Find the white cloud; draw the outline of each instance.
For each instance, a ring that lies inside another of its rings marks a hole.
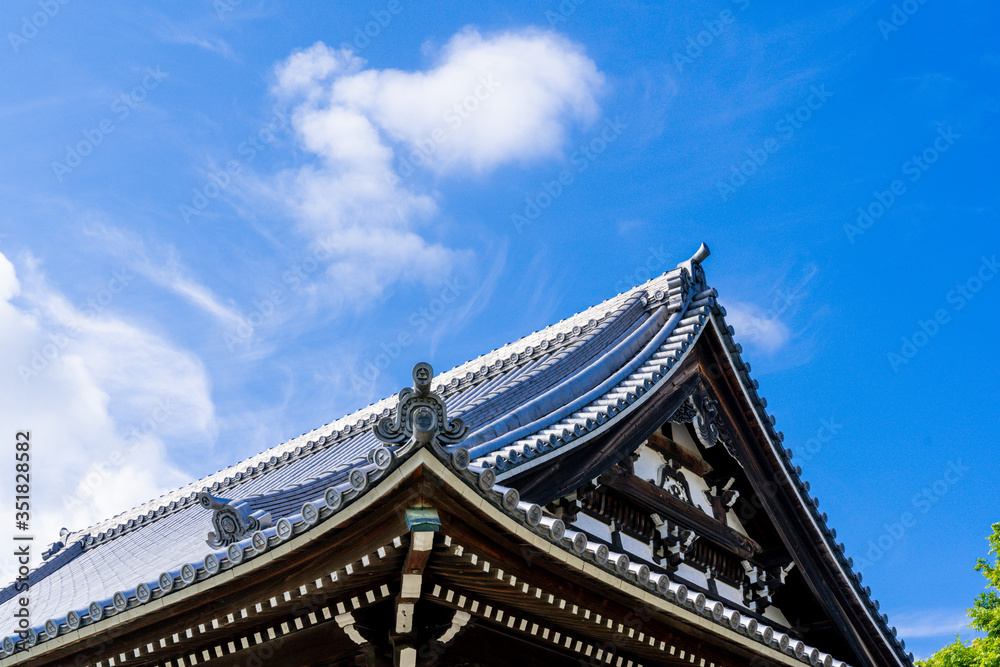
[[[13,437],[13,430],[30,430],[32,443],[32,499],[31,530],[41,545],[55,540],[61,527],[80,530],[189,481],[189,476],[173,464],[164,442],[210,444],[215,434],[215,418],[208,380],[200,360],[155,334],[112,315],[109,301],[122,286],[110,280],[95,302],[107,306],[76,308],[60,293],[47,285],[31,257],[24,258],[21,282],[12,263],[0,253],[0,347],[4,352],[0,375],[0,421]],[[12,498],[11,477],[0,482],[0,494]],[[10,562],[3,560],[0,569],[10,580]]]
[[[288,57],[279,67],[277,72],[278,80],[277,90],[285,95],[300,93],[318,93],[317,84],[335,73],[352,73],[362,70],[364,63],[363,59],[357,57],[349,50],[334,51],[321,42],[318,42],[311,47],[297,52]]]
[[[440,144],[430,156],[432,166],[439,170],[488,170],[511,161],[526,161],[558,155],[565,142],[566,120],[593,122],[599,114],[595,96],[603,84],[603,77],[577,45],[555,34],[532,31],[503,34],[487,39],[470,29],[456,35],[444,48],[438,66],[426,72],[366,71],[336,80],[331,93],[331,102],[366,113],[392,138],[417,148],[429,141]],[[435,129],[447,133],[446,141],[434,142]]]
[[[332,49],[321,42],[292,55],[277,66],[275,94],[292,104],[292,126],[301,145],[317,157],[317,164],[283,174],[278,190],[305,230],[334,250],[330,271],[338,289],[350,297],[361,298],[379,294],[386,286],[398,281],[434,283],[449,274],[466,256],[428,238],[439,202],[421,191],[411,174],[422,169],[436,176],[484,173],[501,166],[560,156],[571,124],[591,124],[599,114],[596,100],[604,79],[578,46],[554,33],[527,30],[486,37],[467,29],[447,42],[434,66],[421,72],[364,69],[365,62],[349,51]]]
[[[20,292],[20,285],[17,279],[14,266],[0,252],[0,302],[9,300]]]
[[[727,322],[733,326],[735,333],[735,339],[743,344],[750,344],[770,354],[775,352],[786,344],[790,337],[790,330],[777,316],[767,313],[755,304],[736,302],[727,305]]]

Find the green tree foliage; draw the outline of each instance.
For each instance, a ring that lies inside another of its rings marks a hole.
[[[923,667],[1000,667],[1000,522],[992,525],[993,534],[988,537],[990,548],[988,553],[995,558],[992,563],[985,559],[978,559],[975,570],[981,572],[988,580],[987,590],[978,596],[969,612],[971,620],[970,627],[985,633],[986,637],[972,640],[969,644],[963,643],[957,635],[954,642],[942,648],[927,660],[919,663]]]
[[[939,650],[928,659],[915,664],[923,667],[979,667],[978,659],[979,655],[978,640],[974,640],[966,646],[956,634],[955,641]]]

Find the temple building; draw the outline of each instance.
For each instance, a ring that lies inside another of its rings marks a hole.
[[[704,244],[693,257],[664,274],[598,305],[435,377],[429,364],[415,364],[411,388],[93,527],[64,534],[30,576],[32,629],[16,633],[14,585],[0,593],[1,665],[194,666],[508,666],[524,667],[693,665],[700,667],[807,665],[870,667],[911,666],[913,661],[859,575],[784,443],[701,265],[709,253]]]

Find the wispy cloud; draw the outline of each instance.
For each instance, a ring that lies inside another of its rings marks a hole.
[[[486,309],[499,285],[500,279],[507,262],[510,243],[508,237],[504,237],[503,241],[499,247],[494,249],[488,254],[494,258],[486,275],[477,276],[475,289],[467,296],[463,294],[458,301],[465,301],[465,305],[435,329],[431,337],[429,349],[432,356],[441,342],[451,332],[457,331],[472,324],[477,315],[481,313]]]
[[[741,302],[727,302],[727,321],[733,326],[737,340],[750,343],[769,354],[773,354],[787,343],[791,336],[789,328],[778,316],[769,314],[756,304]]]
[[[969,620],[965,609],[933,609],[898,613],[889,615],[892,622],[896,627],[899,636],[906,639],[912,639],[945,636],[949,637],[964,630],[968,630]]]
[[[239,311],[232,306],[224,304],[210,289],[193,278],[172,246],[152,248],[143,240],[133,233],[123,229],[111,226],[102,222],[90,225],[87,232],[102,239],[104,249],[122,260],[129,268],[157,285],[170,291],[217,320],[222,327],[232,328],[244,321]]]
[[[742,300],[726,301],[727,321],[733,326],[737,340],[766,354],[771,355],[785,348],[793,336],[799,340],[811,326],[813,319],[817,317],[823,307],[812,304],[813,314],[808,322],[801,324],[800,312],[808,301],[808,285],[821,270],[814,264],[809,263],[802,267],[796,267],[794,273],[790,267],[780,278],[770,280],[771,286],[765,285],[757,291],[753,301]],[[799,323],[794,333],[789,323]],[[793,276],[801,271],[801,276]]]
[[[238,311],[222,303],[209,288],[188,276],[187,272],[176,257],[171,256],[165,264],[155,265],[147,260],[134,263],[135,270],[153,282],[170,290],[194,306],[214,317],[221,324],[227,327],[238,326],[243,319]]]
[[[199,28],[188,25],[183,25],[170,20],[165,17],[161,17],[156,31],[157,35],[163,42],[195,46],[232,61],[239,61],[238,57],[228,43],[223,39]]]

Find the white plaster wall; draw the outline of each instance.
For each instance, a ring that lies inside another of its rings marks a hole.
[[[714,516],[713,510],[707,496],[708,486],[701,477],[683,467],[680,472],[687,481],[692,497],[692,502],[710,516]]]
[[[701,452],[698,445],[691,437],[686,426],[678,424],[671,424],[672,439],[686,451],[702,460]]]
[[[708,587],[708,581],[704,574],[686,563],[681,563],[677,569],[677,575],[690,582],[699,586],[706,588]]]
[[[601,540],[609,543],[611,540],[611,534],[609,526],[597,519],[580,511],[572,525],[575,529],[587,532]]]
[[[749,536],[745,528],[735,512],[731,508],[727,513],[727,521],[728,525],[738,532],[745,536]],[[740,500],[738,500],[737,505],[739,504]]]
[[[649,481],[655,484],[658,479],[658,472],[661,466],[665,463],[665,459],[660,453],[649,447],[643,445],[638,449],[639,457],[634,464],[634,470],[636,475],[644,480]]]
[[[650,562],[655,562],[652,556],[651,550],[648,543],[644,543],[621,532],[622,545],[626,551],[638,557]]]
[[[723,582],[717,580],[716,583],[719,596],[725,600],[741,606],[744,605],[743,595],[739,589]]]
[[[769,606],[763,614],[764,617],[788,627],[792,626],[784,615],[776,606]]]

